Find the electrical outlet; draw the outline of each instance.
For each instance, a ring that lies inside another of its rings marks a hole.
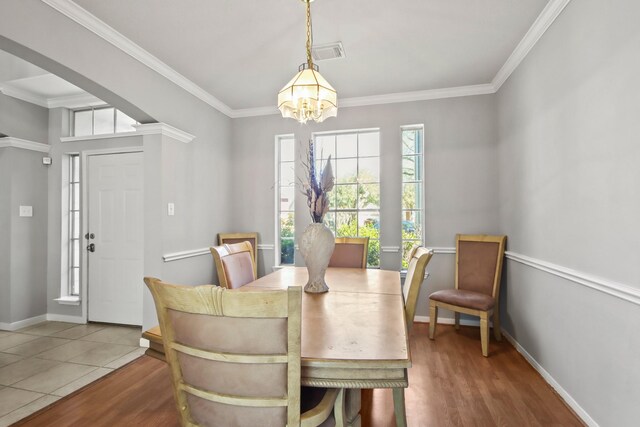
[[[32,206],[20,206],[19,209],[19,216],[22,217],[32,217],[33,215],[33,210]]]
[[[175,214],[175,204],[171,202],[172,203],[168,203],[167,210],[168,217],[169,216],[174,216]]]

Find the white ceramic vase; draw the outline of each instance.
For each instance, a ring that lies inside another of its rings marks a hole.
[[[324,279],[325,273],[334,249],[335,243],[334,236],[330,229],[321,223],[312,223],[306,228],[301,237],[299,244],[299,249],[304,259],[308,271],[309,279],[304,289],[305,292],[314,293],[320,293],[327,292],[329,289]]]

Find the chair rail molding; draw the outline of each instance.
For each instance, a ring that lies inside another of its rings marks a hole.
[[[189,250],[170,253],[163,255],[163,262],[169,262],[188,258],[211,254],[209,247],[205,247],[207,248],[202,248]]]
[[[50,145],[42,143],[11,137],[2,137],[0,140],[0,148],[6,148],[10,147],[15,148],[19,148],[39,152],[48,153],[51,147]]]
[[[587,287],[627,301],[635,304],[640,305],[640,289],[624,284],[565,267],[545,261],[530,257],[510,251],[506,251],[505,256],[507,259],[548,273]]]

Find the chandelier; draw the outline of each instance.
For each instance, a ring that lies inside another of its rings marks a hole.
[[[307,62],[300,65],[297,74],[278,92],[278,107],[284,118],[293,118],[304,124],[310,119],[320,123],[328,117],[335,117],[337,113],[337,94],[334,88],[320,75],[318,66],[313,64],[311,52],[312,46],[312,29],[310,7],[311,0],[300,0],[306,3],[306,46]]]

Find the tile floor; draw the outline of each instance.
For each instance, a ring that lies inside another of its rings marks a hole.
[[[90,324],[82,325],[60,322],[45,322],[13,332],[0,331],[0,427],[5,427],[44,407],[137,358],[143,354],[145,349],[138,346],[142,328],[101,324]]]

